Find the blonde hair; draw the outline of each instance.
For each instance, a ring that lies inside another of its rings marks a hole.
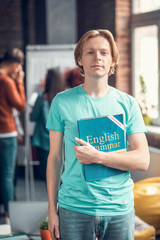
[[[83,51],[83,47],[85,43],[86,42],[90,39],[99,36],[103,37],[107,40],[109,41],[110,46],[111,50],[112,60],[114,64],[114,66],[111,66],[110,70],[108,75],[114,74],[116,66],[118,65],[119,57],[119,53],[118,48],[116,42],[115,42],[112,34],[109,30],[103,29],[100,29],[96,30],[91,30],[85,33],[82,37],[78,42],[75,49],[74,54],[75,61],[77,65],[81,70],[81,73],[84,74],[83,66],[80,66],[78,62],[81,59]]]

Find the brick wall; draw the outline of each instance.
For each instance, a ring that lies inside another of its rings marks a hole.
[[[88,0],[90,1],[82,0],[77,0],[78,12],[78,40],[82,35],[83,33],[91,29],[104,28],[110,30],[115,38],[117,43],[119,47],[120,55],[120,59],[119,66],[116,71],[116,76],[112,75],[109,79],[109,84],[115,86],[119,89],[128,93],[131,93],[131,34],[130,29],[131,7],[131,0]]]
[[[116,11],[115,18],[115,25],[116,37],[116,41],[119,47],[120,54],[120,58],[119,67],[117,68],[116,77],[116,87],[121,90],[131,94],[131,43],[131,32],[130,28],[131,14],[131,1],[129,0],[116,0],[116,6],[115,13]]]
[[[36,42],[35,23],[36,25],[35,12],[35,7],[34,0],[30,0],[28,6],[28,43],[31,44],[35,44]]]
[[[130,0],[77,0],[77,40],[87,31],[91,29],[104,28],[110,30],[113,34],[119,46],[120,54],[120,62],[116,72],[116,76],[111,76],[109,79],[109,83],[114,86],[121,90],[126,92],[131,93],[131,56],[130,52],[131,42],[130,24],[131,6]],[[24,0],[26,1],[16,0],[12,1],[10,0],[6,0],[1,4],[0,11],[0,15],[1,19],[0,24],[0,56],[10,47],[18,47],[24,50],[24,47],[28,44],[37,44],[37,35],[36,28],[37,24],[36,11],[37,7],[36,3],[39,2],[36,0]],[[45,17],[43,14],[44,8],[40,14],[41,18]],[[40,3],[45,0],[39,0]]]
[[[26,1],[16,0],[12,1],[10,0],[6,0],[1,3],[0,12],[0,56],[4,55],[3,54],[8,48],[13,47],[17,47],[23,50],[26,44],[31,44],[35,43],[35,9],[34,0],[24,0]],[[26,7],[27,8],[23,9],[23,5],[25,3]],[[25,12],[25,17],[24,15]]]
[[[86,31],[93,29],[104,28],[110,30],[115,36],[115,1],[113,0],[88,0],[89,1],[83,0],[77,0],[77,4],[78,28],[78,37],[77,41]]]
[[[77,11],[78,21],[77,19],[78,25],[78,33],[77,40],[79,40],[82,35],[86,32],[92,29],[98,29],[102,28],[110,30],[114,36],[115,38],[115,1],[113,0],[98,0],[100,1],[94,0],[87,0],[89,1],[83,0],[77,0]],[[109,84],[113,86],[115,86],[115,75],[113,75],[109,77]]]
[[[25,18],[23,18],[23,24],[22,22],[23,28],[23,37],[24,45],[31,44],[36,44],[36,30],[35,32],[36,26],[36,18],[35,14],[36,4],[35,0],[24,0],[26,1],[22,1],[21,6],[22,4],[22,11],[24,15],[25,13]]]
[[[0,56],[10,47],[17,47],[22,48],[23,44],[22,35],[22,27],[21,22],[22,18],[21,11],[20,12],[21,7],[20,0],[16,0],[12,1],[8,0],[4,0],[6,1],[3,1],[3,5],[1,2],[0,11]]]

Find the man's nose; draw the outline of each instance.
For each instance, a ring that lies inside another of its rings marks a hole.
[[[95,59],[96,59],[100,60],[101,59],[101,55],[99,51],[95,52]]]

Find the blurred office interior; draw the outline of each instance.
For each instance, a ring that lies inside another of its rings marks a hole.
[[[109,84],[136,97],[140,105],[144,99],[141,93],[141,86],[139,80],[141,75],[145,82],[147,90],[145,102],[151,121],[147,127],[147,139],[149,144],[151,156],[151,164],[148,172],[136,172],[132,173],[134,182],[149,177],[153,177],[160,176],[160,165],[158,162],[160,158],[160,109],[158,108],[160,101],[160,10],[160,0],[60,0],[4,0],[0,0],[0,57],[9,47],[17,47],[23,50],[26,56],[28,46],[43,46],[75,44],[86,31],[93,29],[107,29],[112,32],[118,45],[120,53],[120,59],[116,74],[111,76],[109,80]],[[17,179],[15,195],[17,200],[47,200],[46,184],[37,176],[37,172],[38,164],[36,160],[34,163],[34,149],[31,149],[30,154],[26,154],[27,158],[31,157],[33,161],[20,159],[17,169]],[[18,158],[23,158],[25,155],[25,137],[24,143],[20,150]],[[20,116],[26,135],[26,120],[25,113]],[[24,72],[27,69],[26,60],[24,66]],[[27,75],[24,80],[27,87]]]

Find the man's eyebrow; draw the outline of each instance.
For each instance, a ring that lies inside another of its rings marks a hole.
[[[89,47],[84,50],[94,50],[94,48],[91,48]]]
[[[95,48],[89,48],[89,47],[85,49],[85,51],[90,50],[95,50]],[[107,48],[102,48],[99,50],[108,51],[110,50]]]
[[[107,48],[103,48],[99,50],[107,51],[109,51],[111,50]]]

